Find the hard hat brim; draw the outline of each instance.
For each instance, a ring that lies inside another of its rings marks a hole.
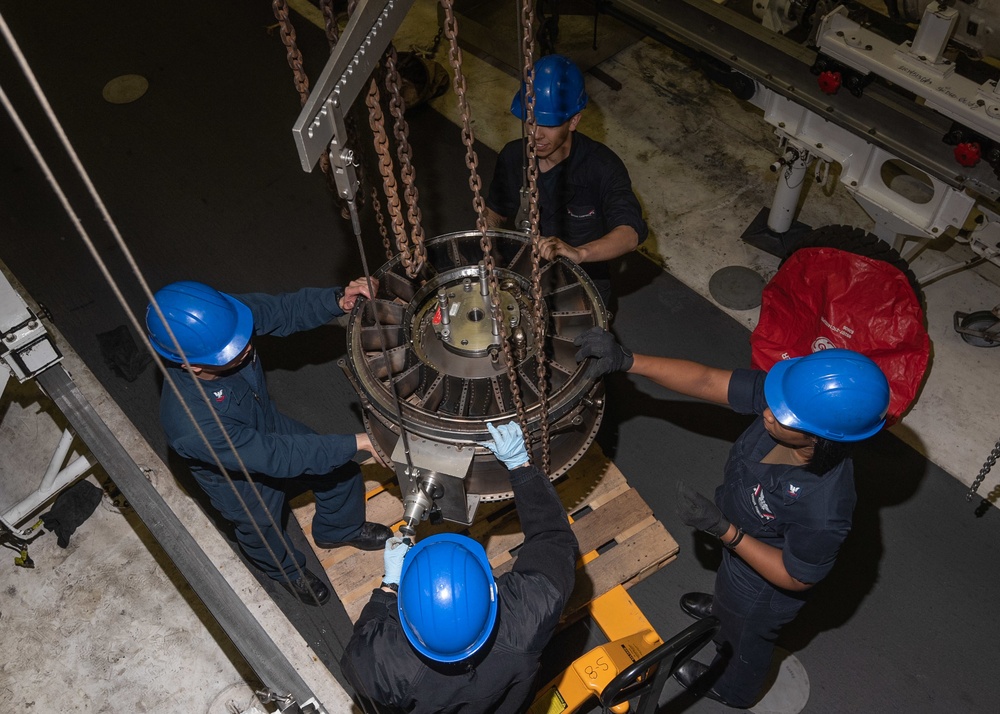
[[[237,322],[232,339],[226,346],[215,355],[215,361],[207,362],[188,360],[194,364],[210,364],[214,366],[221,366],[227,364],[237,358],[251,340],[254,330],[254,320],[251,310],[241,301],[226,293],[221,293],[233,306],[237,315]]]

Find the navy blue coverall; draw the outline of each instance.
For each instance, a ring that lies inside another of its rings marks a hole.
[[[724,482],[715,492],[715,502],[729,520],[748,535],[782,551],[782,561],[788,573],[801,582],[816,584],[832,570],[840,547],[851,528],[856,499],[852,460],[848,458],[821,476],[797,466],[760,462],[777,444],[758,417],[731,448],[725,468]],[[792,621],[804,604],[810,591],[794,592],[774,587],[737,555],[725,549],[715,585],[713,615],[720,619],[721,627],[716,639],[719,653],[712,667],[726,666],[711,688],[731,705],[749,707],[757,701],[770,665],[775,640],[781,628]],[[764,396],[765,371],[736,369],[729,382],[728,402],[739,413],[760,415],[767,406]]]
[[[427,663],[409,643],[400,624],[396,595],[377,588],[358,618],[340,665],[345,675],[361,697],[379,704],[378,712],[490,714],[520,714],[531,704],[541,653],[553,633],[574,586],[578,543],[568,523],[566,512],[547,477],[536,467],[529,465],[510,471],[515,503],[525,538],[511,571],[497,578],[498,610],[494,639],[485,646],[486,653],[451,670],[440,670]]]
[[[574,248],[599,239],[618,226],[627,225],[636,230],[639,245],[648,237],[648,227],[642,216],[641,207],[633,191],[629,174],[623,162],[611,149],[575,130],[569,156],[552,168],[539,175],[539,230],[541,236],[556,236]],[[519,212],[524,150],[522,140],[515,140],[507,144],[500,152],[487,198],[487,206],[499,215],[512,220]],[[605,303],[609,302],[611,295],[610,269],[607,261],[580,264],[594,281]]]
[[[356,453],[356,435],[320,434],[279,412],[269,397],[261,363],[255,356],[236,371],[214,380],[194,379],[177,365],[168,372],[209,443],[207,447],[169,384],[163,385],[160,416],[170,447],[186,460],[194,477],[221,515],[234,526],[236,538],[247,557],[272,579],[298,578],[297,566],[304,570],[306,560],[281,530],[288,480],[294,478],[297,491],[313,490],[316,504],[313,535],[317,541],[338,542],[350,540],[358,536],[365,517],[364,488],[359,466],[351,460]],[[283,295],[245,294],[233,296],[248,306],[254,316],[254,335],[284,336],[321,326],[343,313],[337,302],[338,289],[307,288]],[[242,469],[211,414],[215,411],[254,483],[247,482]],[[217,455],[233,482],[239,498],[217,466],[212,451]],[[206,405],[200,389],[208,395],[211,407]]]

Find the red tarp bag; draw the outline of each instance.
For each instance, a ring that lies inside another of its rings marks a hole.
[[[789,256],[763,290],[759,322],[751,335],[752,367],[766,371],[779,360],[803,356],[822,349],[845,348],[864,354],[874,361],[887,377],[891,391],[887,426],[896,422],[916,398],[929,361],[930,343],[920,302],[906,276],[900,269],[888,263],[834,248],[800,248]]]

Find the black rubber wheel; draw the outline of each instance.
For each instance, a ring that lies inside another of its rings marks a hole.
[[[821,227],[804,235],[796,241],[785,260],[800,249],[826,247],[838,249],[890,264],[900,270],[907,279],[917,298],[921,309],[926,313],[924,296],[918,280],[907,263],[896,250],[876,236],[860,228],[844,225],[832,225]]]
[[[990,329],[1000,321],[991,311],[984,310],[971,313],[965,316],[961,321],[961,327],[972,330],[983,331]],[[1000,346],[1000,334],[996,340],[984,338],[974,335],[960,333],[963,340],[972,345],[979,347],[996,347]]]

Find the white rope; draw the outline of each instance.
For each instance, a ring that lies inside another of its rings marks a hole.
[[[191,365],[175,336],[122,236],[63,129],[2,14],[0,12],[0,30],[51,124],[133,272],[147,298],[166,329],[191,378],[194,382],[248,482],[285,548],[291,553],[294,549],[285,540],[283,530],[271,517],[255,484],[199,380],[190,369]],[[132,310],[63,190],[4,90],[0,85],[0,99],[77,231],[126,314],[130,323],[139,335],[146,335],[145,330]],[[250,516],[250,510],[238,491],[231,477],[183,398],[177,386],[147,339],[143,339],[144,345],[180,402],[206,447],[211,451],[216,464],[224,475],[244,511]],[[290,575],[281,567],[275,554],[267,543],[257,523],[251,518],[254,528],[285,579],[291,587]],[[302,570],[295,562],[298,578],[304,578]]]

